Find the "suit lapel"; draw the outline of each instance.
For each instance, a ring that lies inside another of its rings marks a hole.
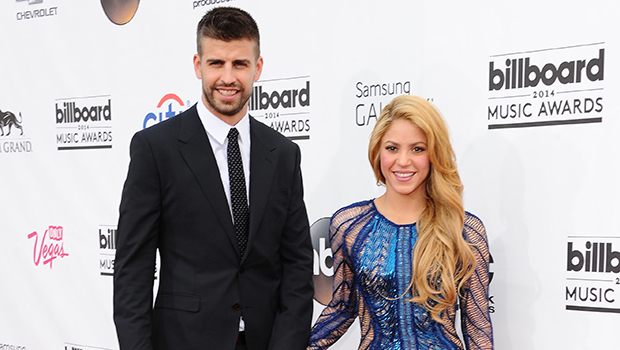
[[[271,192],[271,187],[277,163],[277,159],[274,151],[276,147],[261,129],[262,125],[256,125],[260,122],[251,117],[250,118],[251,147],[250,156],[250,223],[248,240],[248,244],[246,250],[246,256],[250,253],[264,214],[268,199]]]
[[[179,141],[185,144],[180,147],[180,153],[196,178],[198,183],[211,206],[217,219],[225,231],[237,253],[239,254],[239,248],[228,204],[220,176],[217,164],[207,135],[198,116],[195,105],[193,106],[184,117],[181,123],[181,130],[179,136]]]

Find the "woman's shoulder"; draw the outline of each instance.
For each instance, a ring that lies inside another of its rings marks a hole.
[[[466,211],[465,212],[465,225],[471,224],[470,225],[480,226],[484,227],[482,220],[477,216],[470,212]]]
[[[356,202],[341,208],[334,213],[331,218],[331,225],[332,229],[348,227],[352,224],[359,221],[359,219],[366,216],[370,213],[375,212],[373,200],[365,200],[363,201]]]
[[[481,219],[475,215],[471,213],[466,211],[465,214],[463,235],[466,240],[470,242],[474,243],[487,240],[486,231],[483,223]]]
[[[349,218],[358,216],[374,210],[374,205],[373,200],[365,200],[353,203],[341,208],[334,213],[332,217],[332,221],[336,218]]]

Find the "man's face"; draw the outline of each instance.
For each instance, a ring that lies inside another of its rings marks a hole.
[[[262,71],[263,63],[262,57],[256,58],[255,44],[253,40],[244,39],[240,40],[224,41],[206,37],[202,37],[202,53],[194,55],[194,65],[196,76],[202,80],[203,92],[203,101],[208,109],[219,118],[231,125],[235,125],[245,114],[247,110],[247,104],[252,92],[253,82],[259,79]]]

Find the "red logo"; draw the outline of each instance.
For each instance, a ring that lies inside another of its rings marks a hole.
[[[168,93],[162,98],[157,105],[157,109],[160,111],[156,114],[158,112],[151,112],[146,115],[143,121],[143,129],[158,123],[164,120],[175,116],[183,112],[185,107],[186,107],[180,97],[172,93]],[[174,108],[179,108],[178,112],[173,110],[173,101],[180,106]],[[168,102],[166,110],[162,110],[162,106],[167,102]],[[187,105],[189,105],[189,101],[187,101]]]
[[[63,258],[70,255],[64,252],[63,231],[63,226],[50,226],[41,237],[38,232],[34,231],[28,235],[28,239],[34,238],[33,263],[38,266],[42,261],[44,265],[49,264],[51,270],[53,261],[57,258]]]

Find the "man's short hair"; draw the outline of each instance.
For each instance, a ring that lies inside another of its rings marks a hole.
[[[256,57],[260,57],[260,38],[258,26],[250,14],[245,11],[238,8],[230,7],[216,7],[205,14],[197,26],[197,46],[198,54],[202,55],[202,38],[207,37],[218,40],[227,41],[246,39],[254,41],[255,45]]]

